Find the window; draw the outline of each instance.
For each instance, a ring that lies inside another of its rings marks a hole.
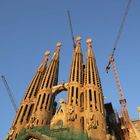
[[[72,85],[72,89],[71,94],[73,98],[74,95],[74,87]]]
[[[29,109],[28,114],[26,120],[29,121],[31,115],[33,110],[34,104],[31,104],[30,108]]]
[[[40,102],[41,95],[40,94],[37,102],[35,112],[37,110],[39,102]]]
[[[74,81],[75,75],[75,67],[76,59],[74,59],[74,62],[72,66],[73,66],[73,72],[72,77],[72,81]]]
[[[99,123],[97,119],[97,126],[99,126]]]
[[[36,87],[35,87],[38,79],[39,77],[39,76],[38,74],[34,82],[32,83],[33,85],[29,95],[29,98],[31,98],[33,92]]]
[[[15,124],[16,124],[21,113],[22,112],[23,106],[21,106],[20,110],[16,119]]]
[[[49,100],[50,94],[48,94],[46,102],[45,109],[47,109],[48,102]]]
[[[90,88],[89,91],[89,100],[92,101],[92,93]]]
[[[37,122],[37,126],[39,122],[39,121],[38,119]]]
[[[94,91],[94,97],[95,105],[95,109],[97,109],[97,102],[96,91]]]
[[[51,99],[49,106],[49,110],[52,110],[50,109],[54,107],[53,104],[55,96],[53,95],[52,94]]]
[[[80,122],[82,130],[84,130],[84,117],[81,117],[80,120]]]
[[[88,69],[88,83],[90,84],[91,83],[91,79],[90,68],[90,62],[89,60]]]
[[[26,105],[23,113],[20,121],[22,123],[27,110],[28,106],[29,105]]]
[[[45,100],[46,94],[44,93],[42,101],[40,108],[41,110],[43,106]]]
[[[97,102],[96,95],[96,91],[94,91],[94,97],[95,105]]]
[[[102,112],[101,101],[101,97],[99,93],[99,100],[100,108],[100,112]]]
[[[84,96],[83,91],[80,96],[80,103],[81,111],[85,110],[84,109]]]
[[[77,71],[76,80],[78,83],[79,79],[79,54],[76,55],[78,55],[77,62]]]
[[[93,83],[95,86],[95,80],[94,71],[94,67],[93,60],[91,66],[92,64],[92,77]]]
[[[76,87],[76,103],[78,106],[78,87]]]
[[[85,92],[85,109],[87,109],[87,89]]]

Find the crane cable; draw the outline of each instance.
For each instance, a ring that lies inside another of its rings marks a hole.
[[[3,82],[6,89],[11,102],[16,113],[17,109],[17,105],[14,99],[13,94],[9,86],[5,77],[5,76],[2,75],[1,77]]]
[[[75,47],[75,42],[73,30],[72,25],[70,13],[70,11],[67,11],[68,18],[69,22],[69,26],[71,34],[73,45],[74,49]]]
[[[113,49],[110,55],[108,64],[106,68],[106,69],[107,74],[110,68],[110,66],[112,59],[114,62],[114,54],[116,50],[116,49],[118,46],[119,41],[124,27],[126,19],[127,16],[132,2],[132,0],[128,0],[128,2],[123,15],[122,18],[121,23],[119,27],[119,29],[117,33],[113,48]]]
[[[119,29],[117,33],[116,38],[114,44],[114,46],[112,52],[110,56],[113,57],[117,47],[118,47],[118,44],[123,30],[127,16],[132,2],[132,0],[128,0],[128,3],[124,12],[121,22]]]

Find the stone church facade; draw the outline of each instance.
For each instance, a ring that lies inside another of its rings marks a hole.
[[[59,54],[61,47],[61,43],[57,43],[56,50],[53,55],[49,63],[48,62],[48,58],[50,53],[47,51],[43,60],[36,72],[21,102],[9,132],[6,139],[12,140],[16,139],[22,129],[26,129],[27,131],[33,128],[40,126],[50,126],[49,130],[66,128],[74,130],[78,133],[83,132],[87,134],[88,139],[106,140],[106,125],[105,116],[103,95],[102,90],[101,83],[98,71],[94,54],[92,48],[92,39],[86,39],[87,45],[86,61],[84,65],[83,60],[83,56],[81,46],[81,38],[77,36],[73,55],[69,78],[69,81],[65,83],[64,81],[58,85],[59,58]],[[56,95],[65,90],[68,94],[65,102],[63,99],[60,100],[60,107],[56,110],[56,106],[55,99]],[[46,135],[46,139],[50,139]],[[27,139],[34,139],[30,137]]]

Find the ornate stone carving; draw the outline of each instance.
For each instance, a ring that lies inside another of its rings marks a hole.
[[[95,115],[95,113],[94,113],[90,110],[89,114],[89,118],[87,120],[87,126],[88,130],[92,129],[96,129],[97,127]]]
[[[74,112],[74,108],[75,107],[71,106],[70,105],[67,117],[68,122],[69,121],[74,121],[76,118],[76,114]]]
[[[32,117],[31,117],[29,122],[26,126],[27,129],[30,129],[34,127],[35,126],[35,122],[36,118],[34,113]]]

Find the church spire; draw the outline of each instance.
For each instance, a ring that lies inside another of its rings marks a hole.
[[[33,94],[35,97],[36,95],[40,85],[40,81],[42,80],[44,73],[46,69],[46,65],[48,60],[48,58],[50,54],[49,50],[48,52],[47,50],[45,53],[45,56],[37,71],[32,80],[27,90],[25,95],[24,100],[28,97],[31,98]]]
[[[45,53],[45,56],[41,64],[38,69],[38,71],[42,72],[42,70],[43,72],[46,67],[46,64],[48,60],[48,58],[50,54],[49,50],[48,52],[47,50]]]
[[[79,97],[79,88],[77,88],[83,84],[83,57],[81,47],[81,37],[77,37],[76,40],[76,47],[75,47],[72,61],[70,75],[69,84],[70,86],[68,92],[68,96],[67,101],[69,105],[79,105],[78,101]]]
[[[80,40],[81,42],[81,37],[78,36],[76,39],[76,48],[75,46],[72,62],[70,74],[70,77],[69,82],[77,82],[81,84],[83,84],[83,57],[81,48],[81,44]]]
[[[87,122],[87,132],[89,137],[93,137],[103,139],[105,139],[105,122],[104,124],[105,119],[103,115],[104,115],[104,109],[103,96],[101,88],[101,84],[97,68],[96,63],[95,57],[93,52],[92,49],[92,39],[87,39],[87,53],[86,57],[85,74],[84,82],[85,96],[85,100],[87,103],[85,107],[87,114],[90,114],[86,116],[85,117],[85,118]],[[94,129],[96,129],[96,134],[94,130]],[[101,126],[103,127],[100,127]]]
[[[43,77],[43,79],[41,83],[40,89],[38,93],[37,99],[34,110],[33,112],[34,112],[36,119],[35,125],[37,126],[40,125],[44,125],[49,124],[51,118],[53,114],[55,108],[54,103],[55,98],[55,94],[52,93],[52,87],[56,85],[57,85],[58,79],[59,61],[59,55],[60,49],[62,45],[61,43],[57,43],[56,46],[56,50],[53,55],[51,60],[47,68]]]
[[[87,49],[88,47],[86,58],[85,73],[85,78],[84,82],[85,86],[87,84],[94,84],[95,86],[96,82],[96,70],[97,68],[96,67],[94,54],[92,50],[92,39],[88,39],[86,40],[87,44]]]
[[[41,64],[37,70],[28,88],[27,89],[27,90],[24,97],[21,102],[16,114],[16,116],[13,123],[10,131],[13,131],[13,133],[12,137],[15,138],[22,128],[26,127],[25,126],[29,121],[33,111],[35,102],[36,101],[36,97],[38,93],[38,91],[40,87],[40,83],[42,80],[44,73],[46,69],[46,66],[48,59],[50,53],[47,51],[46,50],[45,56]]]
[[[44,75],[42,84],[41,85],[41,89],[46,88],[50,88],[55,85],[57,84],[58,80],[58,76],[59,62],[59,55],[60,49],[62,45],[60,42],[56,44],[56,51],[55,51],[51,60],[46,71]]]

